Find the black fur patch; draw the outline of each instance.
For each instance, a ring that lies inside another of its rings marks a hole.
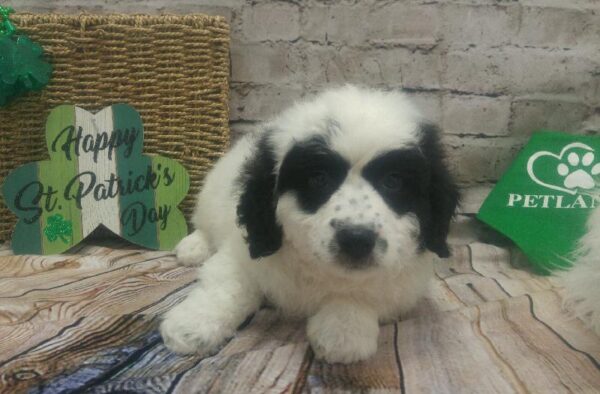
[[[246,163],[240,178],[241,194],[237,208],[238,223],[246,228],[247,234],[246,240],[248,244],[250,255],[253,259],[269,256],[274,253],[281,247],[283,234],[281,226],[277,223],[275,214],[276,204],[276,190],[275,157],[268,140],[268,132],[260,139],[253,157]]]
[[[424,124],[421,128],[421,139],[417,147],[390,151],[374,159],[364,167],[362,174],[364,178],[369,181],[391,208],[398,214],[413,212],[419,221],[421,231],[420,236],[421,246],[430,250],[442,257],[449,257],[449,251],[446,241],[450,221],[455,211],[458,201],[458,191],[444,163],[444,156],[438,138],[438,130],[433,126]]]
[[[340,155],[334,152],[329,148],[325,139],[321,137],[314,137],[306,141],[296,144],[288,153],[282,163],[279,176],[279,181],[277,189],[280,195],[290,191],[296,193],[301,209],[307,213],[314,213],[324,204],[328,201],[331,196],[340,186],[346,177],[349,165]]]
[[[363,168],[362,175],[378,192],[390,208],[399,215],[411,212],[415,214],[419,222],[421,229],[428,228],[431,221],[431,216],[428,192],[428,186],[430,179],[430,169],[424,156],[417,147],[390,151],[374,159]],[[424,246],[424,239],[421,238],[421,245]],[[425,234],[421,230],[421,237]]]
[[[427,160],[430,170],[430,181],[428,187],[429,202],[431,215],[431,221],[424,234],[424,246],[438,254],[441,257],[448,257],[450,254],[446,240],[448,235],[450,223],[455,214],[460,198],[458,189],[454,181],[445,164],[445,155],[443,149],[439,140],[440,136],[440,131],[435,125],[429,124],[423,124],[421,127],[421,136],[420,147]]]

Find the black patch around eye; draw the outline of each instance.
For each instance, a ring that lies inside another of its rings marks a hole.
[[[449,257],[449,250],[446,240],[449,230],[450,223],[460,199],[459,191],[451,175],[446,166],[444,152],[440,139],[440,130],[435,126],[428,124],[421,124],[419,128],[419,139],[415,148],[390,151],[372,160],[363,170],[362,175],[379,193],[390,208],[399,214],[410,212],[415,214],[419,222],[419,237],[422,250],[428,249],[442,257]]]
[[[429,178],[427,162],[418,149],[401,149],[391,151],[377,157],[367,164],[363,170],[362,175],[378,192],[386,202],[396,213],[417,212],[421,204],[427,196],[426,186]]]
[[[334,152],[328,147],[325,139],[321,137],[314,137],[306,141],[295,145],[288,153],[282,163],[279,175],[277,190],[279,194],[291,191],[296,193],[301,208],[308,213],[314,213],[322,206],[341,185],[347,174],[350,165],[338,154]]]
[[[402,175],[397,172],[391,172],[385,175],[381,181],[381,186],[385,189],[391,192],[394,191],[398,191],[402,188],[403,184]]]
[[[319,190],[317,189],[327,188],[332,181],[332,179],[328,172],[322,170],[318,170],[308,175],[308,188]]]

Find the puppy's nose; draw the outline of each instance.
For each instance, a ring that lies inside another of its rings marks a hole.
[[[362,226],[349,226],[340,228],[336,232],[336,240],[340,248],[340,252],[353,260],[360,260],[369,256],[373,250],[376,242],[377,234],[370,228]]]

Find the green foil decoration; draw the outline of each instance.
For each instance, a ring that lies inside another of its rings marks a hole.
[[[52,66],[44,58],[44,52],[40,45],[32,41],[25,35],[15,33],[16,29],[8,17],[14,11],[10,8],[0,6],[0,106],[4,106],[13,99],[29,91],[38,91],[42,89],[49,83],[52,72]]]
[[[45,234],[49,241],[53,242],[60,238],[63,243],[69,243],[73,233],[72,226],[72,222],[65,219],[61,214],[56,214],[48,217],[48,222],[44,230],[44,234]]]

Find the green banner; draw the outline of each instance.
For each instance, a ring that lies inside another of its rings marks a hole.
[[[543,131],[534,134],[484,202],[477,217],[514,241],[528,257],[536,271],[541,274],[549,274],[553,269],[570,266],[570,255],[576,246],[578,240],[585,232],[586,220],[592,209],[600,204],[600,196],[598,188],[600,184],[600,137],[572,135],[564,133]]]

